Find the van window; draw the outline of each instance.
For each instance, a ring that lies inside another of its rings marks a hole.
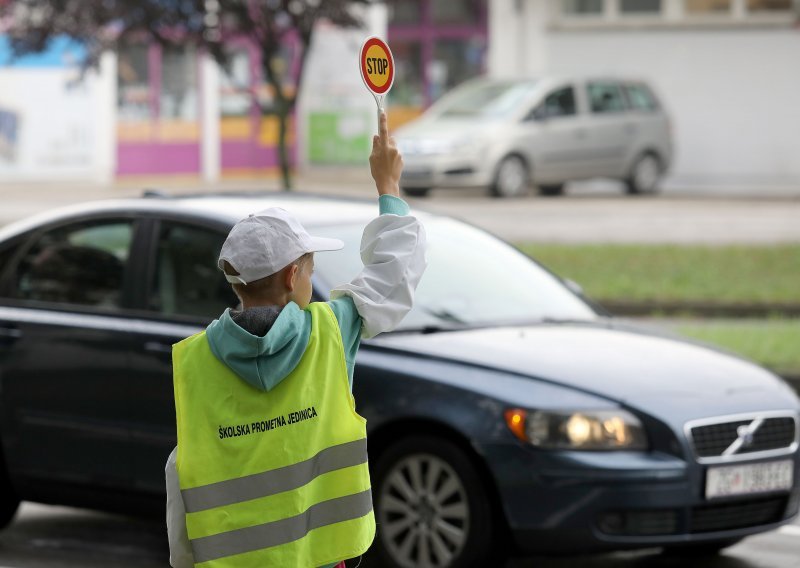
[[[554,91],[547,95],[545,99],[533,112],[528,118],[537,118],[537,119],[558,117],[571,116],[576,115],[576,107],[574,91],[573,87],[566,87]]]
[[[590,108],[593,113],[601,113],[620,112],[626,110],[626,105],[619,84],[610,82],[593,82],[588,84],[587,89],[590,102]]]
[[[658,106],[654,98],[648,88],[641,84],[628,84],[624,86],[627,97],[631,107],[636,110],[653,111],[658,109]]]

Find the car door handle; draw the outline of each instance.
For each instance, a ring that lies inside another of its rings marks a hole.
[[[164,353],[171,354],[173,346],[154,341],[144,343],[144,347],[146,351],[157,353]]]

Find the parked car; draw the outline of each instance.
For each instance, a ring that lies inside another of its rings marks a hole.
[[[642,81],[606,78],[551,78],[523,80],[500,80],[478,79],[468,82],[449,93],[416,120],[398,129],[396,136],[406,164],[400,184],[408,196],[423,197],[434,187],[454,188],[485,187],[496,197],[514,197],[526,194],[531,183],[537,184],[540,194],[550,196],[561,195],[568,181],[600,177],[622,180],[630,194],[656,193],[660,180],[670,166],[672,151],[669,118],[650,87]]]
[[[354,387],[359,412],[368,419],[370,459],[378,532],[373,551],[387,567],[473,566],[492,553],[495,564],[507,553],[584,552],[649,547],[712,551],[791,521],[797,515],[800,496],[798,437],[800,402],[792,390],[774,374],[735,356],[613,319],[523,253],[480,230],[444,216],[418,212],[429,235],[429,267],[418,289],[416,304],[398,330],[364,342],[356,365]],[[176,441],[170,345],[200,330],[236,300],[216,265],[217,254],[231,225],[251,212],[275,205],[292,210],[313,233],[345,240],[343,251],[315,255],[314,299],[323,300],[334,285],[348,280],[360,270],[359,241],[364,224],[377,213],[374,202],[274,194],[129,199],[74,206],[0,229],[0,523],[9,523],[20,499],[110,510],[164,514],[164,461]]]

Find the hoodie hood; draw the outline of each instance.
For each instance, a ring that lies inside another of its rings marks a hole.
[[[291,302],[285,306],[265,306],[249,308],[239,311],[228,309],[207,327],[206,334],[212,353],[242,379],[255,388],[265,392],[271,390],[293,371],[302,358],[308,343],[310,332],[310,313],[300,309],[296,303]]]

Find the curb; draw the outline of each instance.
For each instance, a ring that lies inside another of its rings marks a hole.
[[[800,317],[800,304],[790,303],[740,303],[688,302],[639,302],[620,300],[609,300],[597,299],[600,305],[614,315],[627,316],[651,316],[655,314],[666,316],[695,316],[705,318],[758,318],[762,319],[777,315],[787,317]]]

